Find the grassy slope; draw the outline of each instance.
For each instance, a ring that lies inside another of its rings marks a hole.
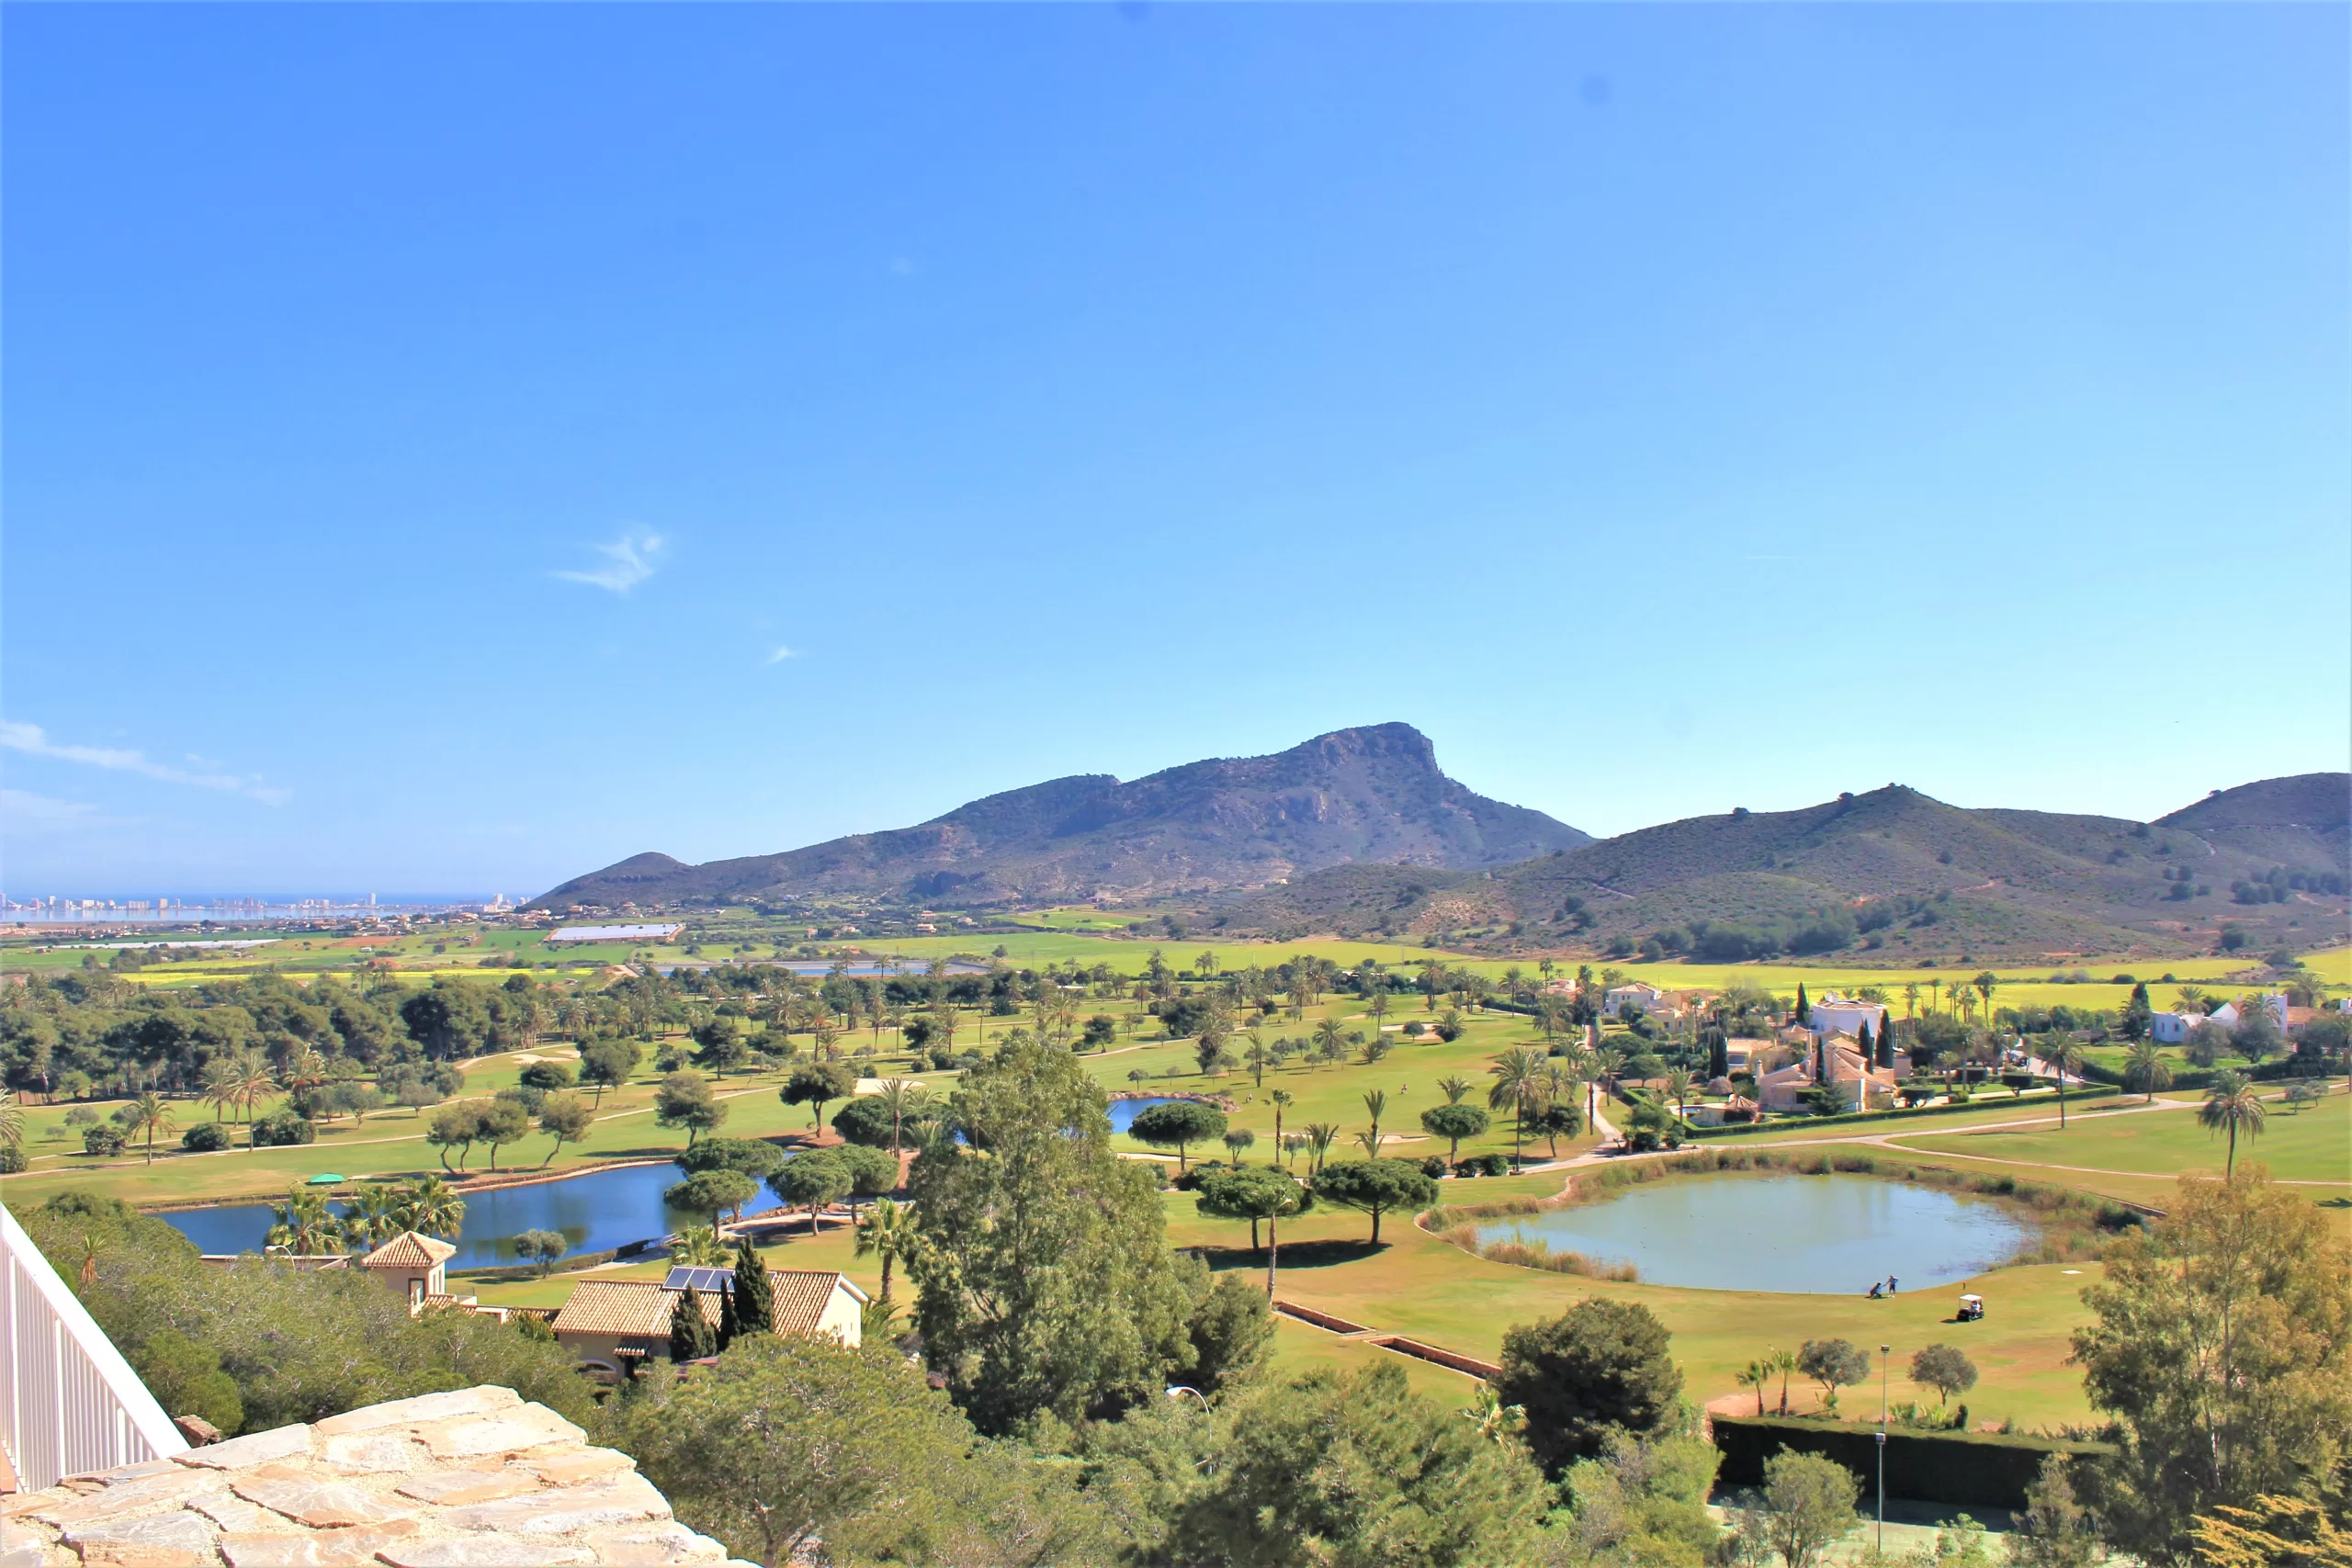
[[[2221,1175],[2226,1146],[2222,1139],[2198,1125],[2193,1112],[2181,1112],[2075,1119],[2064,1133],[2054,1127],[1905,1137],[1905,1147],[1919,1151],[1956,1153],[2029,1164],[2073,1165],[2168,1178],[2188,1173]],[[2258,1138],[2239,1140],[2239,1160],[2266,1164],[2276,1179],[2338,1183],[2352,1196],[2352,1097],[2339,1092],[2315,1106],[2294,1111],[2271,1103],[2265,1131]]]

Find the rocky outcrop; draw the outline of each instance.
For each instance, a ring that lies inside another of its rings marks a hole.
[[[505,1388],[487,1386],[372,1405],[315,1423],[255,1433],[158,1460],[73,1478],[50,1490],[0,1500],[0,1568],[473,1568],[726,1563],[726,1548],[674,1521],[667,1502],[624,1452],[591,1446],[580,1427]]]

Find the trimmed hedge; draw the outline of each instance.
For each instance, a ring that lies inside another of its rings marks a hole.
[[[2264,1082],[2318,1075],[2295,1056],[2290,1055],[2267,1061],[2249,1070],[2241,1061],[2237,1066],[2199,1068],[2183,1064],[2167,1064],[2173,1070],[2165,1092],[2209,1089],[2223,1071],[2235,1071],[2254,1081]],[[2122,1087],[2126,1070],[2095,1062],[2085,1063],[2081,1076],[2099,1083]],[[2135,1097],[2144,1094],[2143,1089],[2123,1089],[2123,1092]]]
[[[1836,1127],[1868,1122],[1911,1121],[2014,1106],[2021,1111],[2053,1109],[2057,1103],[2055,1095],[2029,1101],[1984,1098],[1966,1104],[1847,1113],[1827,1117],[1783,1117],[1769,1122],[1739,1123],[1716,1127],[1691,1127],[1684,1135],[1690,1141],[1711,1140],[1765,1132],[1778,1133],[1814,1127]],[[2084,1101],[2111,1098],[2119,1092],[2111,1087],[2087,1086],[2068,1090],[2066,1101],[2070,1110]]]
[[[2016,1434],[1927,1432],[1897,1427],[1889,1429],[1885,1448],[1885,1485],[1888,1495],[1954,1506],[2023,1509],[2027,1489],[2049,1453],[2080,1456],[2113,1454],[2114,1446]],[[1724,1457],[1720,1481],[1728,1485],[1761,1485],[1766,1460],[1782,1450],[1824,1455],[1855,1472],[1868,1488],[1875,1488],[1878,1472],[1876,1426],[1799,1417],[1717,1416],[1713,1417],[1713,1440]]]

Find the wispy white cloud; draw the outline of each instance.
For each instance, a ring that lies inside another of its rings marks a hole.
[[[136,774],[162,782],[234,793],[275,807],[291,798],[288,790],[264,784],[258,775],[243,775],[221,771],[195,772],[155,761],[135,750],[80,745],[51,740],[40,726],[0,719],[0,748],[28,755]]]
[[[553,574],[560,580],[582,583],[623,594],[653,574],[664,541],[659,534],[625,533],[616,542],[592,547],[608,560],[606,565],[592,570],[560,570]]]
[[[777,646],[764,661],[770,666],[798,656],[797,651],[787,646]]]
[[[35,833],[66,831],[109,824],[112,819],[102,818],[93,805],[57,799],[11,788],[0,788],[0,829],[14,833]]]

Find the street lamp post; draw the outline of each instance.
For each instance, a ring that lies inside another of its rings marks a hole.
[[[1877,1551],[1883,1558],[1884,1459],[1887,1440],[1889,1359],[1892,1347],[1883,1344],[1880,1348],[1882,1361],[1882,1427],[1876,1435],[1877,1471]]]

